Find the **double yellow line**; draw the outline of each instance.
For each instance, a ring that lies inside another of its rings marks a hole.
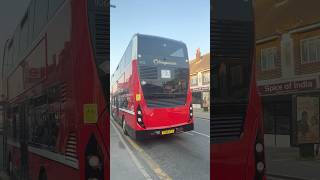
[[[142,148],[129,137],[127,136],[123,136],[130,144],[135,150],[139,152],[142,158],[158,177],[159,179],[164,180],[171,180],[173,179],[160,168],[160,167]],[[121,128],[120,127],[114,120],[111,120],[114,125],[116,126],[118,131],[120,131]]]

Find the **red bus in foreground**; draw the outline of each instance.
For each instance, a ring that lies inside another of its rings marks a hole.
[[[193,111],[191,103],[191,94],[189,82],[189,65],[186,45],[182,42],[170,39],[147,35],[137,34],[134,35],[127,48],[116,70],[112,76],[111,85],[111,103],[112,111],[111,113],[115,120],[121,124],[124,134],[129,134],[132,138],[141,139],[148,137],[172,134],[193,130]]]
[[[211,20],[211,49],[212,53],[211,70],[213,91],[211,91],[213,99],[211,106],[210,136],[211,150],[211,178],[214,180],[261,180],[265,179],[265,170],[264,147],[262,121],[261,103],[257,91],[255,75],[255,43],[254,24],[252,0],[243,1],[237,0],[215,0],[211,3],[213,16]]]
[[[5,120],[5,132],[7,140],[6,149],[6,160],[7,170],[10,175],[19,179],[42,180],[77,179],[85,180],[92,179],[109,179],[109,119],[107,107],[107,84],[109,58],[108,53],[108,35],[109,7],[105,0],[31,0],[29,5],[20,23],[17,27],[13,35],[7,42],[4,48],[4,54],[2,70],[3,90],[6,103]]]

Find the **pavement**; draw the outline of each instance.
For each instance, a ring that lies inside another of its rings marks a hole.
[[[136,141],[126,136],[124,136],[116,124],[111,120],[113,131],[111,128],[111,158],[111,179],[133,179],[133,177],[138,177],[138,179],[158,179],[191,180],[195,179],[200,180],[210,180],[210,149],[209,133],[210,129],[208,120],[203,118],[210,116],[203,116],[200,119],[195,111],[195,126],[194,131],[192,131],[176,135],[157,138],[141,141]]]
[[[269,178],[267,179],[275,180],[282,179],[287,180],[285,179],[300,180],[320,180],[320,160],[314,159],[316,160],[304,160],[299,157],[299,148],[289,147],[284,148],[278,147],[266,147],[266,172]]]
[[[194,116],[200,118],[210,120],[210,112],[206,112],[202,110],[204,109],[194,108],[193,110],[194,112]]]
[[[127,138],[120,133],[120,129],[115,123],[111,122],[110,129],[110,154],[111,152],[110,162],[111,166],[110,167],[110,179],[117,180],[121,180],[125,178],[123,177],[133,177],[137,180],[152,179],[150,175],[152,173],[150,170],[146,170],[146,166],[144,163],[142,164],[140,159],[138,159],[136,153],[133,152],[124,138]]]

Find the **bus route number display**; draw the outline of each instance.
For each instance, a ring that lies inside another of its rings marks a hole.
[[[161,70],[161,78],[168,79],[172,78],[171,77],[171,71],[169,70]]]

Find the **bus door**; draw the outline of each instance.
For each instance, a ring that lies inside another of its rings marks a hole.
[[[19,111],[18,113],[19,117],[20,133],[20,146],[21,168],[21,178],[22,180],[26,179],[27,180],[28,178],[28,137],[27,139],[28,129],[26,120],[27,114],[26,115],[27,111],[26,103],[22,103],[19,107]]]

